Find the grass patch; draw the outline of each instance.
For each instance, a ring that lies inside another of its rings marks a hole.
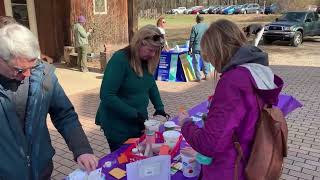
[[[169,46],[172,47],[178,44],[184,44],[187,39],[189,39],[190,32],[192,27],[195,23],[195,19],[196,15],[165,15],[166,21],[166,30]],[[257,23],[266,24],[272,21],[280,15],[265,15],[259,14],[237,15],[208,15],[203,15],[205,19],[205,23],[209,24],[216,21],[220,19],[227,19],[236,23],[241,27],[245,26],[252,23]],[[148,24],[152,24],[156,25],[157,19],[139,19],[139,27],[141,27]]]

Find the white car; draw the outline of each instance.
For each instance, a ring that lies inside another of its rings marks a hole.
[[[186,7],[179,7],[175,9],[172,9],[172,14],[183,14],[183,13],[186,9]]]

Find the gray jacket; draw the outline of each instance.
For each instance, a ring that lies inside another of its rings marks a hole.
[[[192,28],[190,36],[190,40],[189,49],[191,48],[193,53],[200,53],[200,45],[201,39],[203,35],[206,31],[208,29],[208,25],[204,23],[199,23],[195,25]]]

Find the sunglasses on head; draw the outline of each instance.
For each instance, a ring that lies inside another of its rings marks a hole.
[[[164,46],[164,35],[163,34],[159,35],[157,34],[155,35],[154,35],[150,37],[146,37],[145,40],[151,39],[152,40],[155,42],[160,42],[161,44],[161,50]]]
[[[154,41],[161,41],[159,40],[164,39],[164,35],[162,34],[160,35],[156,34],[158,35],[154,35],[150,37],[146,37],[145,40],[150,39],[152,39]]]

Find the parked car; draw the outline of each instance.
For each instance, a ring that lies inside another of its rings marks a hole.
[[[166,14],[172,14],[172,9],[168,9],[170,10],[165,11]]]
[[[224,6],[219,5],[213,8],[208,10],[208,14],[216,14],[218,10],[222,8]]]
[[[194,8],[191,12],[191,14],[198,14],[203,8],[204,10],[204,6],[196,6],[195,9]]]
[[[208,14],[208,11],[211,9],[215,8],[215,6],[211,6],[207,8],[205,8],[199,11],[200,14]]]
[[[191,14],[192,11],[198,7],[199,6],[193,6],[195,7],[191,7],[185,10],[184,13],[185,14]]]
[[[265,7],[261,6],[260,7],[259,12],[260,14],[264,14],[265,11]]]
[[[320,6],[318,6],[316,11],[319,15],[320,13]]]
[[[252,4],[248,4],[244,9],[244,14],[249,14],[253,13],[258,14],[260,13],[260,5],[256,3],[250,3]]]
[[[316,36],[320,35],[320,24],[319,15],[317,12],[303,11],[294,11],[292,12],[287,12],[273,22],[265,26],[265,30],[263,36],[264,43],[268,44],[274,41],[278,40],[289,41],[292,46],[297,47],[302,43],[305,36]]]
[[[215,14],[222,14],[222,13],[225,9],[229,7],[230,6],[223,6],[215,12],[217,13]]]
[[[231,6],[230,6],[226,8],[222,11],[222,14],[228,14],[226,15],[233,14],[234,14],[236,6],[237,5],[233,5]]]
[[[183,12],[188,8],[184,7],[179,7],[175,9],[170,10],[172,11],[172,14],[183,14]]]
[[[242,4],[244,5],[240,5],[235,8],[235,12],[233,13],[238,14],[244,14],[245,13],[245,9],[248,4]]]
[[[264,10],[264,14],[274,14],[279,12],[280,10],[280,8],[278,4],[276,3],[272,4],[270,6],[266,6]]]

